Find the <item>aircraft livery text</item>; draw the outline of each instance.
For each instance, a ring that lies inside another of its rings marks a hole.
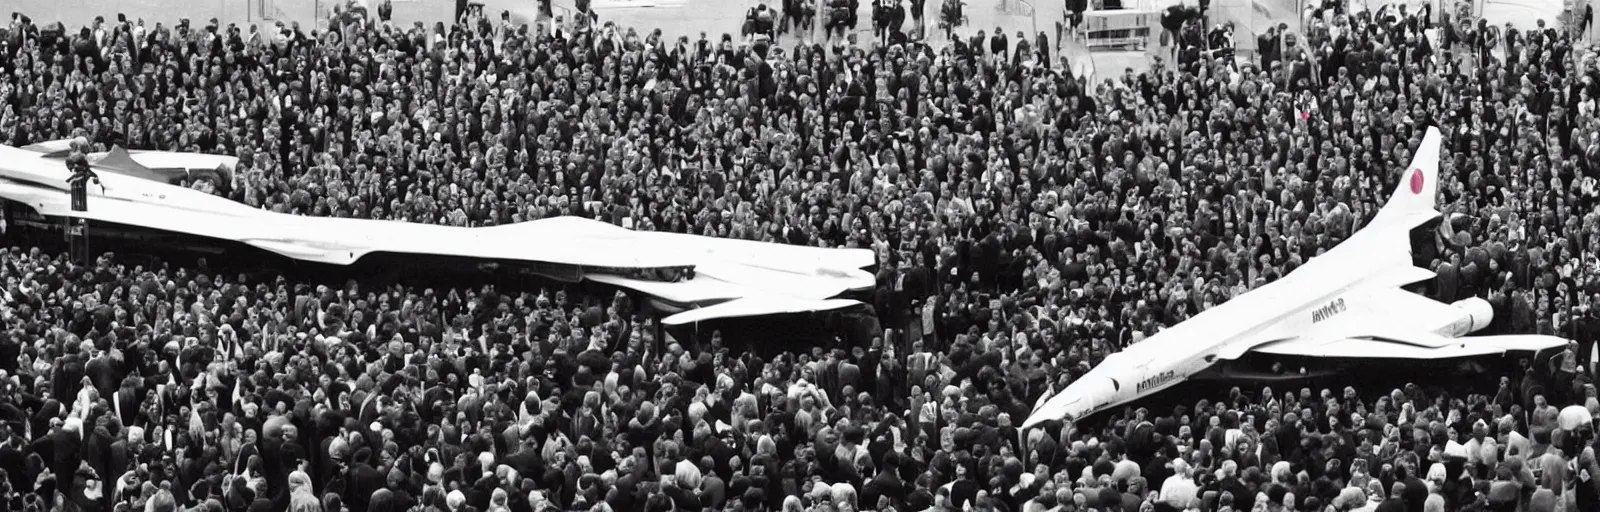
[[[1319,323],[1330,318],[1346,311],[1347,308],[1344,299],[1340,298],[1329,302],[1327,305],[1321,306],[1313,310],[1313,323]]]
[[[1156,388],[1173,380],[1176,376],[1175,371],[1166,371],[1141,381],[1137,385],[1137,392],[1142,393],[1148,390]]]

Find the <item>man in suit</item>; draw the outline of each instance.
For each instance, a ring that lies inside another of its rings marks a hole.
[[[95,348],[91,350],[90,360],[85,364],[85,373],[89,378],[101,397],[110,397],[117,391],[122,380],[119,361],[115,361],[108,353]]]
[[[927,288],[931,278],[927,269],[915,263],[910,257],[901,259],[902,271],[896,285],[895,315],[890,320],[897,326],[906,326],[910,323],[922,321],[919,307],[928,294]],[[904,332],[915,333],[920,330],[907,328]]]
[[[980,289],[981,291],[990,292],[994,291],[997,283],[1002,245],[998,233],[991,232],[978,243],[977,250],[976,267]]]
[[[1261,65],[1262,69],[1271,69],[1271,64],[1277,60],[1277,52],[1279,41],[1279,37],[1275,26],[1269,26],[1266,32],[1258,37],[1258,51],[1261,61]]]
[[[121,473],[113,473],[111,466],[111,448],[116,440],[105,426],[97,426],[85,440],[85,448],[86,460],[100,481],[115,481]],[[109,495],[104,496],[109,499]]]
[[[83,345],[66,348],[66,354],[57,358],[54,362],[55,371],[52,376],[52,391],[56,399],[67,401],[74,400],[82,386],[87,358],[83,351]],[[77,469],[75,464],[72,469]]]
[[[840,356],[837,352],[830,352],[819,363],[819,367],[816,373],[818,380],[817,386],[828,394],[829,401],[836,404],[842,403],[842,398],[839,374]]]
[[[35,484],[27,478],[26,458],[27,454],[23,451],[25,447],[23,439],[15,434],[11,423],[0,423],[0,470],[5,472],[10,484],[13,489],[32,489]]]
[[[900,42],[904,40],[903,26],[907,15],[905,6],[901,0],[893,0],[892,4],[889,8],[887,37],[891,44]]]
[[[838,361],[838,386],[841,391],[847,387],[857,393],[866,392],[862,387],[862,373],[860,367],[846,358],[841,353],[834,356]]]
[[[875,339],[874,348],[867,353],[867,359],[871,366],[870,374],[873,382],[873,390],[895,407],[901,407],[905,405],[906,389],[906,373],[904,367],[894,355],[897,351],[890,347],[882,347],[881,339]]]
[[[880,317],[884,320],[892,322],[898,312],[897,305],[900,295],[898,288],[903,285],[904,273],[896,271],[888,265],[884,265],[876,277],[878,285],[874,290],[873,304]]]
[[[1007,37],[1002,27],[996,27],[995,31],[990,40],[990,51],[996,59],[1003,59],[1008,53],[1009,46]]]
[[[516,470],[520,475],[538,475],[543,474],[544,467],[538,448],[537,440],[529,436],[522,439],[518,450],[505,457],[505,464]]]
[[[619,467],[619,476],[614,487],[617,492],[608,495],[607,502],[614,510],[632,510],[643,507],[644,501],[641,495],[640,483],[642,478],[641,471],[633,471],[638,464],[632,457],[623,460]]]
[[[1399,493],[1402,498],[1407,504],[1409,509],[1416,510],[1421,510],[1423,506],[1417,505],[1425,502],[1429,494],[1427,484],[1418,476],[1419,468],[1409,459],[1402,459],[1396,466],[1395,476],[1397,482],[1404,482],[1407,488]]]
[[[880,498],[888,498],[891,503],[898,507],[903,505],[906,495],[906,487],[898,475],[898,457],[896,453],[890,452],[885,454],[876,475],[865,483],[860,494],[860,502],[869,506],[876,506]]]
[[[1587,311],[1577,319],[1575,331],[1572,335],[1578,345],[1576,353],[1578,363],[1590,371],[1594,376],[1594,359],[1593,355],[1597,341],[1600,341],[1600,300],[1592,300],[1583,308]]]
[[[57,476],[57,489],[71,489],[77,470],[84,460],[83,455],[84,436],[81,432],[83,426],[80,419],[70,418],[64,422],[52,421],[50,434],[36,439],[28,450],[42,455],[47,453],[51,472]]]
[[[345,494],[346,502],[353,510],[364,510],[370,500],[373,493],[385,485],[385,475],[372,465],[373,456],[371,448],[363,447],[355,453],[354,462],[346,474],[348,490]]]

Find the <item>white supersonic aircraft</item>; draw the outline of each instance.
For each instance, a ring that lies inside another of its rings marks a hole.
[[[876,264],[876,254],[869,249],[812,247],[662,232],[638,231],[583,217],[557,217],[490,227],[456,227],[395,221],[301,216],[260,209],[174,184],[204,174],[223,181],[231,180],[237,157],[121,149],[86,156],[100,183],[88,186],[88,211],[73,211],[65,159],[70,152],[70,141],[51,141],[18,148],[0,145],[0,205],[18,205],[46,220],[87,219],[99,225],[234,242],[304,262],[345,266],[374,254],[437,256],[516,264],[557,280],[588,280],[638,291],[651,297],[658,310],[671,314],[661,321],[668,326],[718,319],[838,310],[862,304],[845,296],[872,289],[877,279],[867,268]]]
[[[1434,278],[1434,272],[1413,265],[1410,231],[1440,216],[1436,206],[1441,137],[1437,128],[1429,128],[1405,175],[1383,208],[1367,226],[1328,252],[1305,263],[1287,276],[1213,307],[1110,356],[1060,392],[1039,404],[1022,426],[1027,428],[1052,420],[1075,421],[1147,397],[1192,379],[1219,364],[1232,362],[1251,354],[1290,358],[1412,361],[1450,360],[1525,352],[1535,353],[1567,345],[1567,339],[1542,335],[1465,336],[1489,326],[1494,312],[1487,300],[1474,297],[1446,305],[1400,288]]]

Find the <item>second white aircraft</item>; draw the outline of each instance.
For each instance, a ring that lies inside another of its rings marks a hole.
[[[1472,297],[1449,305],[1406,291],[1400,287],[1434,278],[1434,272],[1413,265],[1410,241],[1411,230],[1440,216],[1436,206],[1441,135],[1436,128],[1429,128],[1414,158],[1387,203],[1366,227],[1324,254],[1307,262],[1285,277],[1216,306],[1110,356],[1064,390],[1040,404],[1023,424],[1025,429],[1046,421],[1079,419],[1144,398],[1181,383],[1221,362],[1232,361],[1253,353],[1277,356],[1364,359],[1442,360],[1520,352],[1535,353],[1567,345],[1567,339],[1541,335],[1465,336],[1489,326],[1494,312],[1487,300]]]

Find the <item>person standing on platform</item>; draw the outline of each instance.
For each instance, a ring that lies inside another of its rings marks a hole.
[[[1591,3],[1584,6],[1581,24],[1583,31],[1579,38],[1586,41],[1592,32],[1592,28],[1594,17],[1594,13],[1593,4]]]
[[[81,137],[73,140],[71,151],[66,160],[67,169],[73,174],[68,180],[71,186],[72,202],[72,210],[77,211],[86,211],[87,185],[90,180],[99,185],[100,181],[97,175],[91,169],[86,156],[86,152],[89,148],[87,141]]]

